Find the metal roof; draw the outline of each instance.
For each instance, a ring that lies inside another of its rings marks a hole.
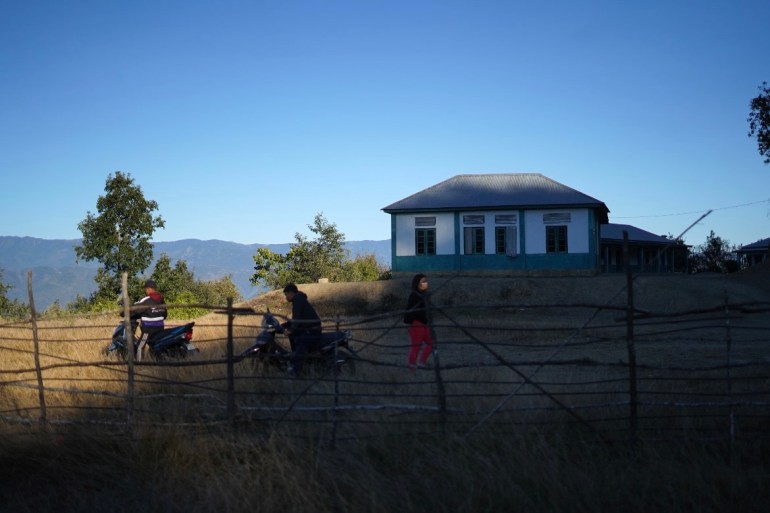
[[[511,173],[509,174],[464,174],[455,176],[387,206],[381,209],[387,213],[469,209],[539,208],[557,208],[580,207],[597,208],[600,212],[599,218],[605,222],[609,210],[603,202],[537,173]]]
[[[751,251],[749,252],[767,251],[770,244],[770,238],[766,238],[753,243],[746,245],[744,245],[736,252],[741,253]]]
[[[600,225],[600,240],[614,240],[623,241],[623,230],[628,232],[629,242],[641,242],[651,244],[661,244],[665,245],[672,244],[675,242],[663,236],[654,234],[633,226],[625,224],[617,224],[609,223]]]

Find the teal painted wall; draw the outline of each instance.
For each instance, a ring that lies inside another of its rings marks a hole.
[[[591,270],[596,269],[594,256],[590,254],[559,254],[557,255],[527,255],[525,259],[523,255],[512,258],[502,255],[442,255],[431,257],[425,256],[393,257],[392,262],[392,272],[406,272],[464,270],[491,270],[495,271],[506,270],[571,270],[575,269],[584,270]]]

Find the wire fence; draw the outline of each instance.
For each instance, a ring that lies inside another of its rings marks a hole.
[[[565,429],[602,440],[767,438],[770,433],[770,302],[734,303],[725,294],[724,303],[683,311],[652,312],[635,309],[632,278],[621,301],[599,304],[429,304],[435,348],[426,368],[407,369],[408,339],[400,310],[367,317],[324,319],[325,329],[351,330],[353,355],[331,368],[310,364],[302,379],[293,379],[267,359],[238,357],[244,348],[255,342],[261,313],[227,304],[196,321],[194,341],[201,353],[187,358],[136,361],[129,355],[127,361],[103,354],[114,325],[79,317],[59,322],[42,322],[33,315],[29,322],[0,324],[0,421],[8,434],[62,429],[70,425],[100,426],[123,433],[161,426],[204,431],[228,426],[336,442],[354,438],[447,435],[465,437],[490,430],[498,434]]]

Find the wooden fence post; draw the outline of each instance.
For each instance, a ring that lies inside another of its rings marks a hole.
[[[44,384],[40,362],[39,341],[37,321],[32,288],[32,272],[28,271],[28,287],[29,305],[31,317],[33,340],[34,361],[36,370],[40,411],[39,424],[42,430],[47,430],[47,410],[46,405]]]
[[[434,362],[434,368],[437,387],[439,413],[441,414],[442,428],[446,429],[446,412],[447,410],[445,389],[441,373],[437,338],[434,326],[429,292],[424,294],[426,314],[432,342],[432,351]]]
[[[633,280],[630,263],[628,233],[625,229],[623,232],[623,255],[626,278],[627,297],[626,314],[626,335],[628,355],[629,373],[629,394],[630,416],[630,424],[632,439],[636,439],[637,433],[638,419],[637,404],[638,400],[637,393],[637,377],[636,358],[634,340],[634,311]]]
[[[728,421],[729,423],[729,435],[731,443],[735,441],[735,425],[734,410],[732,404],[732,391],[731,368],[731,351],[732,347],[729,305],[729,301],[726,288],[725,290],[724,295],[725,321],[726,323],[726,357],[727,361],[726,370],[727,389],[729,409]]]
[[[228,317],[227,334],[227,415],[231,425],[235,420],[235,403],[234,370],[234,356],[233,325],[234,316],[233,307],[233,298],[227,297],[227,313]]]
[[[336,437],[338,426],[338,422],[337,409],[339,405],[339,374],[337,366],[338,356],[338,341],[334,341],[334,360],[332,368],[334,379],[334,398],[333,403],[334,407],[332,411],[332,425],[331,444],[331,448],[334,449],[336,445]],[[334,331],[340,332],[340,318],[338,313]]]
[[[126,342],[127,354],[126,352],[128,377],[127,382],[127,398],[126,403],[127,429],[130,435],[133,430],[134,390],[135,369],[134,362],[135,352],[134,335],[131,322],[131,303],[128,294],[128,283],[127,272],[123,272],[121,277],[122,283],[122,298],[124,314],[124,333],[126,337]]]

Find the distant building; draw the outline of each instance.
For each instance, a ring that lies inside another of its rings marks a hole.
[[[741,269],[743,268],[770,261],[770,238],[766,238],[758,241],[751,244],[745,245],[736,251]]]
[[[627,232],[629,264],[631,271],[636,273],[653,272],[687,272],[687,263],[689,252],[689,246],[626,224],[604,224],[600,230],[601,268],[602,272],[621,272],[625,271],[624,262],[624,232]]]
[[[458,175],[389,205],[381,210],[391,215],[392,268],[393,272],[485,270],[547,270],[600,272],[600,226],[607,223],[609,208],[600,201],[537,173],[516,173],[512,174],[468,174]]]

